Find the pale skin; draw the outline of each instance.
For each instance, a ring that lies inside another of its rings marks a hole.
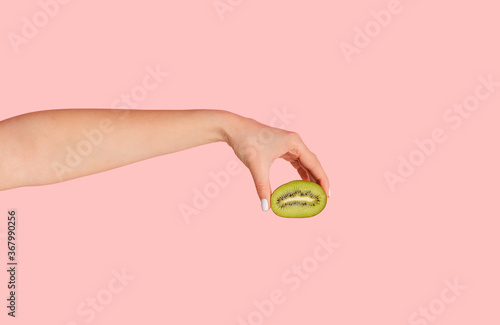
[[[122,110],[100,109],[62,109],[35,112],[21,115],[0,121],[0,190],[6,190],[20,187],[52,184],[109,170],[147,159],[214,142],[226,142],[234,151],[236,156],[249,168],[264,211],[268,205],[272,191],[269,179],[269,170],[273,162],[279,158],[289,161],[298,172],[302,179],[318,183],[329,196],[329,180],[316,155],[309,150],[297,133],[269,126],[224,110]],[[66,165],[68,145],[76,150],[80,144],[82,150],[87,150],[90,142],[86,135],[92,130],[100,130],[101,137],[95,133],[91,152],[73,166]]]

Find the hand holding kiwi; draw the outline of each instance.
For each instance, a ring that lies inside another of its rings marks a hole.
[[[279,216],[301,218],[314,216],[322,211],[326,204],[327,197],[326,192],[330,197],[329,180],[316,155],[309,150],[297,133],[264,125],[252,119],[232,114],[225,128],[225,140],[233,149],[238,158],[248,167],[252,175],[261,204],[262,210],[267,212],[270,203],[273,211]],[[269,180],[269,168],[278,157],[290,162],[300,175],[303,181],[296,181],[285,184],[280,187],[271,195],[271,188]]]
[[[250,169],[261,203],[262,210],[267,211],[270,206],[276,214],[285,217],[306,217],[315,215],[323,209],[326,203],[326,196],[325,192],[329,193],[329,181],[317,157],[306,146],[297,133],[265,125],[253,120],[227,111],[215,110],[125,110],[127,118],[116,118],[117,110],[103,109],[57,109],[28,113],[0,121],[0,138],[13,140],[6,142],[10,145],[0,146],[0,154],[8,158],[0,169],[0,173],[3,177],[0,186],[0,191],[25,186],[36,186],[52,184],[109,170],[154,157],[171,153],[214,142],[225,141],[232,147],[236,155]],[[69,169],[58,161],[68,161],[68,157],[74,157],[83,141],[79,130],[93,127],[100,124],[100,130],[92,130],[93,134],[107,134],[106,138],[79,168]],[[277,189],[271,200],[271,188],[269,180],[269,170],[273,162],[279,158],[286,159],[297,171],[304,182],[292,182]],[[114,131],[104,131],[102,121],[108,121]],[[23,149],[16,156],[10,153],[17,152],[18,142]],[[75,149],[67,144],[77,144]]]

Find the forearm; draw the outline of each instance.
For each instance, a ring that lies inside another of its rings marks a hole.
[[[0,178],[4,180],[0,185],[0,190],[22,186],[50,184],[112,169],[146,159],[225,139],[225,128],[229,118],[235,115],[228,112],[213,110],[97,110],[70,109],[35,112],[19,116],[0,122]]]

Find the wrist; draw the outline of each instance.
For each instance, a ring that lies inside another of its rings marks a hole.
[[[230,145],[230,142],[238,121],[242,117],[234,113],[227,111],[221,110],[218,111],[219,115],[218,132],[220,141],[225,142]]]

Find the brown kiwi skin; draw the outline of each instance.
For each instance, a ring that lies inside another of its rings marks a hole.
[[[323,189],[317,184],[312,182],[301,180],[297,180],[282,185],[273,192],[271,196],[271,208],[276,215],[287,218],[306,218],[314,216],[320,213],[325,208],[327,201],[327,196]],[[283,202],[287,199],[286,203]]]

